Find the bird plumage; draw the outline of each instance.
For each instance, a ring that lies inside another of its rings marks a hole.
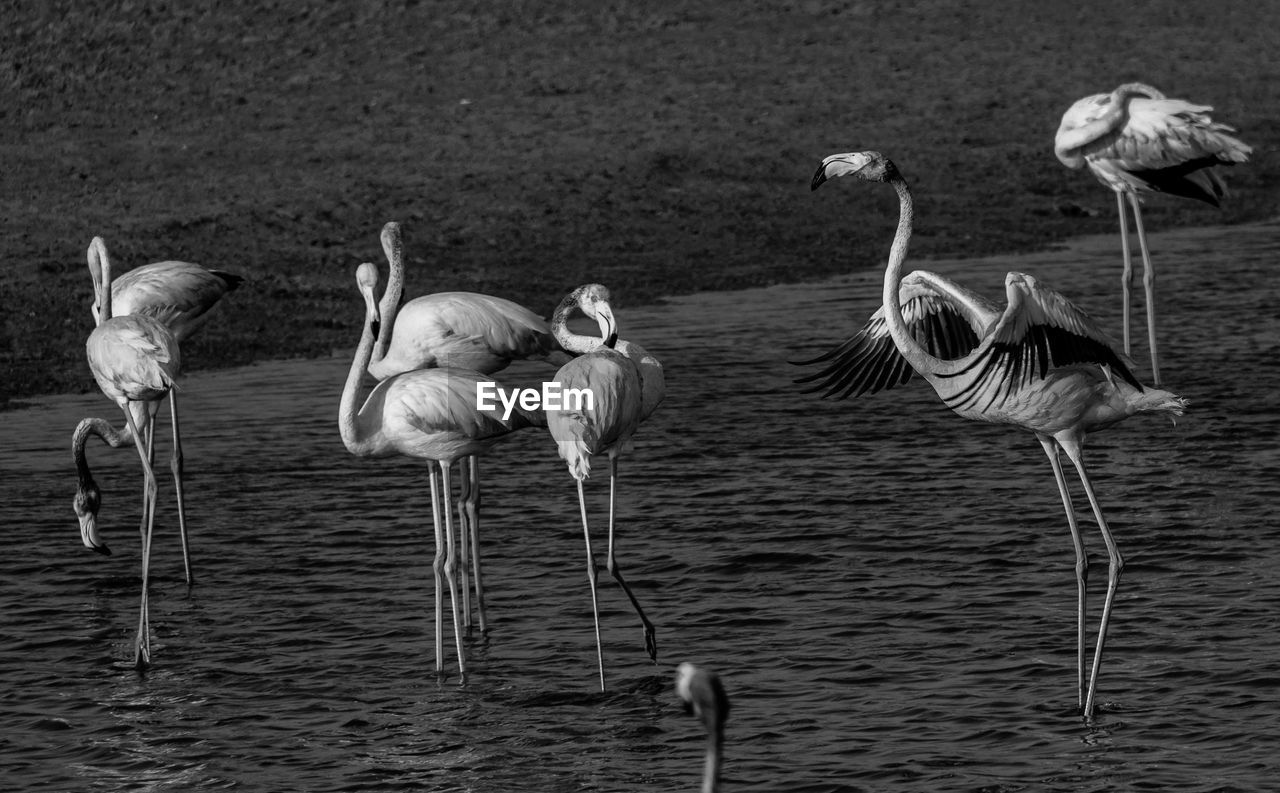
[[[545,360],[552,363],[563,363],[567,358],[550,333],[546,320],[513,301],[485,294],[458,291],[434,293],[418,297],[400,305],[404,281],[404,269],[400,226],[390,221],[383,228],[381,240],[389,265],[389,280],[379,307],[381,325],[368,372],[378,379],[417,369],[444,366],[456,366],[493,374],[505,368],[514,360]]]
[[[207,321],[209,311],[228,293],[237,289],[243,280],[241,276],[183,261],[165,261],[140,266],[111,279],[111,316],[142,315],[152,317],[168,327],[180,343],[188,338]],[[95,237],[89,246],[88,263],[94,286],[93,316],[100,322],[103,269],[111,270],[105,243],[101,237]]]
[[[1120,224],[1123,264],[1122,274],[1123,350],[1131,353],[1130,296],[1133,275],[1125,204],[1127,199],[1132,210],[1144,266],[1148,340],[1154,385],[1161,384],[1156,326],[1155,277],[1142,221],[1141,200],[1146,193],[1166,193],[1218,206],[1228,191],[1217,167],[1246,162],[1253,148],[1230,134],[1235,128],[1213,120],[1209,114],[1213,107],[1170,98],[1151,86],[1140,83],[1127,83],[1106,94],[1096,94],[1077,101],[1064,114],[1055,137],[1055,154],[1062,163],[1073,170],[1087,167],[1096,178],[1115,193]]]
[[[1137,413],[1152,412],[1181,415],[1187,401],[1169,392],[1142,386],[1108,335],[1086,314],[1059,293],[1039,285],[1032,276],[1009,272],[1005,282],[1007,302],[1003,310],[936,274],[920,271],[901,277],[913,226],[913,204],[909,188],[894,164],[877,152],[857,152],[826,157],[812,181],[814,189],[834,177],[849,175],[893,185],[900,202],[899,222],[885,273],[881,307],[852,339],[810,363],[826,363],[824,370],[803,380],[818,383],[811,390],[826,389],[828,395],[848,396],[896,387],[911,378],[906,366],[926,379],[945,404],[966,419],[1014,425],[1034,432],[1050,459],[1077,550],[1080,706],[1086,718],[1092,715],[1098,674],[1113,601],[1123,561],[1102,514],[1082,460],[1085,436]],[[1077,468],[1109,552],[1108,588],[1102,614],[1092,672],[1086,688],[1084,672],[1084,627],[1087,565],[1058,456],[1064,450]]]

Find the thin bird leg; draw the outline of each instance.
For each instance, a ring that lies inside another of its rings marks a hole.
[[[600,626],[597,593],[597,569],[591,545],[590,533],[586,510],[584,489],[582,479],[577,479],[577,486],[586,547],[588,576],[591,588],[592,601],[601,689],[605,692],[605,683]]]
[[[188,536],[185,519],[185,504],[182,478],[183,468],[183,458],[180,439],[178,413],[176,402],[176,389],[171,388],[169,393],[173,438],[173,451],[171,459],[171,469],[175,483],[180,531],[186,581],[189,587],[193,582],[189,552]]]
[[[1125,355],[1131,355],[1130,326],[1130,314],[1131,288],[1133,273],[1128,231],[1127,212],[1122,192],[1116,191],[1122,247],[1123,265],[1121,282],[1123,299],[1122,310],[1123,340]]]
[[[431,466],[428,471],[432,501],[432,512],[436,550],[433,562],[435,605],[435,645],[436,671],[439,676],[443,671],[442,659],[443,653],[443,604],[442,579],[445,554],[444,540],[441,515],[439,485],[435,468]]]
[[[445,522],[446,555],[444,565],[444,575],[449,587],[456,646],[459,666],[460,683],[465,683],[465,660],[463,648],[457,570],[456,542],[452,520],[452,505],[446,502],[442,510]],[[442,491],[446,499],[451,499],[452,495],[450,476],[451,463],[444,461],[439,462],[442,478]]]
[[[1153,380],[1153,384],[1158,387],[1161,383],[1158,361],[1156,330],[1155,273],[1146,240],[1139,201],[1136,195],[1130,195],[1144,268],[1144,279],[1149,347]]]
[[[1042,445],[1051,464],[1070,527],[1076,558],[1075,568],[1078,592],[1077,670],[1078,690],[1078,706],[1083,710],[1086,696],[1085,655],[1086,625],[1086,611],[1088,588],[1089,561],[1077,522],[1068,487],[1061,464],[1057,444],[1051,437],[1037,434],[1038,439]]]
[[[467,458],[459,458],[459,496],[457,504],[457,510],[460,541],[459,572],[460,588],[462,596],[462,624],[469,638],[472,624],[469,574],[470,558],[470,543],[468,538],[470,533],[468,518],[465,508],[465,503],[470,497],[472,483]]]
[[[476,596],[476,606],[481,634],[487,633],[487,626],[484,603],[484,594],[481,570],[479,543],[480,478],[479,471],[479,455],[474,455],[469,458],[471,474],[471,486],[466,506],[472,549],[473,576]]]
[[[144,436],[138,429],[127,403],[123,409],[142,462],[144,473],[144,529],[141,533],[141,579],[142,579],[138,633],[135,642],[135,666],[140,670],[146,668],[150,663],[149,603],[148,597],[149,577],[149,563],[154,512],[157,493],[157,486],[149,455],[148,444],[143,441]]]
[[[657,652],[654,626],[645,614],[640,604],[623,577],[615,557],[615,517],[617,466],[617,456],[611,452],[610,457],[609,537],[607,561],[607,568],[629,598],[644,627],[644,641],[646,650],[653,662],[657,663]]]
[[[1063,449],[1075,465],[1087,494],[1105,544],[1109,558],[1108,571],[1108,584],[1099,625],[1097,642],[1083,714],[1086,719],[1091,719],[1095,704],[1097,681],[1108,631],[1112,608],[1120,577],[1124,567],[1124,560],[1103,515],[1101,508],[1083,463],[1081,444],[1077,441],[1060,442]]]

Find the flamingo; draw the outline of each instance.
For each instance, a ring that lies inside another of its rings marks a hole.
[[[883,305],[851,340],[808,364],[831,361],[824,370],[799,382],[821,381],[811,390],[828,389],[825,395],[849,396],[896,387],[920,373],[947,406],[964,418],[1024,428],[1034,433],[1048,456],[1064,507],[1075,547],[1078,596],[1077,672],[1081,712],[1087,720],[1094,711],[1096,686],[1114,600],[1124,561],[1105,519],[1082,459],[1085,436],[1142,412],[1181,415],[1188,401],[1167,391],[1144,388],[1130,371],[1129,363],[1113,349],[1115,344],[1087,315],[1059,293],[1041,286],[1029,275],[1010,271],[1005,280],[1007,304],[1002,310],[980,296],[936,274],[919,270],[901,277],[913,224],[912,193],[894,164],[876,151],[834,154],[825,158],[811,181],[813,190],[834,177],[853,175],[862,180],[890,183],[899,195],[900,217],[884,278]],[[1088,563],[1059,456],[1060,450],[1072,461],[1087,495],[1108,553],[1108,580],[1091,672],[1085,684],[1085,621]]]
[[[102,237],[94,237],[89,245],[87,261],[94,288],[94,299],[90,309],[97,324],[112,316],[144,315],[153,318],[168,328],[180,345],[207,321],[209,312],[225,294],[236,289],[244,279],[240,276],[181,261],[168,261],[144,265],[113,279],[108,251]],[[185,502],[182,481],[183,458],[179,428],[174,424],[174,445],[170,465],[175,480],[185,577],[188,584],[193,583],[185,518]],[[153,425],[147,422],[145,441],[149,457],[154,463]],[[76,437],[82,439],[76,456],[78,467],[83,460],[83,443],[88,438],[77,429]],[[115,446],[106,435],[94,432],[111,445]]]
[[[543,318],[523,306],[503,298],[471,292],[442,292],[419,296],[401,306],[405,273],[400,223],[386,222],[379,236],[389,265],[388,283],[379,304],[380,328],[368,371],[379,381],[412,370],[445,366],[464,367],[490,375],[506,368],[514,360],[536,360],[559,366],[571,358],[558,345]],[[479,457],[471,456],[459,461],[460,498],[459,519],[463,534],[469,538],[480,631],[487,632],[479,554]],[[468,547],[464,541],[461,562],[462,590],[469,591],[467,581]],[[471,626],[470,595],[464,600],[463,623],[468,630]]]
[[[587,554],[588,576],[591,588],[601,690],[605,685],[597,593],[597,572],[586,509],[583,481],[590,475],[592,456],[607,453],[610,465],[608,570],[625,592],[642,622],[645,646],[650,658],[656,662],[656,640],[653,626],[622,575],[615,556],[615,511],[618,456],[630,446],[631,438],[645,417],[654,411],[661,400],[661,364],[635,344],[624,345],[619,341],[607,289],[597,283],[580,286],[563,299],[553,314],[552,331],[565,350],[581,354],[560,368],[555,379],[566,396],[560,407],[546,406],[547,426],[576,483]],[[572,333],[567,326],[568,315],[576,308],[598,322],[602,336],[598,339]],[[573,402],[570,395],[576,391],[590,393],[591,401]],[[651,379],[647,389],[642,379],[645,375]],[[645,367],[638,366],[638,360],[645,360]]]
[[[730,709],[730,703],[719,676],[685,661],[677,668],[676,691],[687,711],[692,713],[703,725],[707,733],[707,745],[704,763],[704,775],[701,789],[702,793],[717,793],[719,787],[724,738],[724,728]]]
[[[450,469],[455,460],[483,453],[512,432],[528,426],[546,426],[539,413],[518,407],[505,419],[500,412],[480,410],[477,406],[477,383],[492,381],[486,374],[458,367],[413,370],[384,380],[374,387],[360,408],[356,409],[362,378],[372,355],[379,317],[373,293],[378,277],[377,267],[366,262],[357,268],[357,284],[366,304],[366,322],[340,401],[338,421],[341,438],[348,451],[358,457],[389,457],[397,454],[437,462],[441,481],[438,485],[434,468],[428,470],[437,551],[434,562],[436,606],[436,671],[441,673],[443,650],[442,573],[448,581],[460,674],[465,675],[459,608],[454,534],[449,501],[451,497]],[[444,499],[444,535],[441,534],[441,491]]]
[[[73,504],[81,526],[82,540],[87,546],[106,553],[107,549],[97,536],[96,517],[101,499],[84,458],[84,444],[89,434],[97,434],[111,446],[121,446],[131,437],[141,458],[144,474],[143,514],[140,529],[142,539],[142,586],[138,632],[135,644],[135,664],[140,670],[150,664],[150,640],[148,598],[149,566],[157,487],[149,450],[145,442],[161,402],[169,396],[176,445],[177,441],[178,413],[174,384],[180,367],[180,352],[176,339],[167,327],[155,318],[144,315],[112,316],[109,268],[104,261],[105,288],[101,290],[101,320],[88,338],[86,348],[90,368],[101,390],[120,407],[126,418],[126,429],[115,430],[103,419],[87,419],[81,422],[73,436],[73,451],[79,475],[79,485]]]
[[[1253,148],[1227,133],[1235,128],[1213,121],[1208,114],[1212,107],[1165,97],[1159,90],[1141,83],[1126,83],[1108,93],[1095,94],[1078,100],[1064,114],[1055,138],[1055,155],[1068,169],[1087,167],[1100,182],[1115,192],[1119,217],[1122,247],[1123,341],[1125,354],[1130,354],[1130,291],[1133,275],[1126,216],[1125,195],[1131,205],[1143,261],[1148,339],[1154,385],[1161,385],[1157,350],[1154,288],[1155,276],[1146,241],[1140,206],[1142,194],[1163,193],[1201,201],[1217,207],[1228,191],[1215,166],[1246,162]]]

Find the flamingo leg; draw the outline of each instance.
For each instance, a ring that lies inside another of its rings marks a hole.
[[[444,575],[449,588],[457,654],[459,666],[460,682],[465,682],[465,660],[462,641],[462,632],[457,574],[458,565],[451,504],[446,502],[442,508],[445,524],[446,554],[444,564]],[[442,479],[442,491],[446,499],[452,499],[452,489],[450,477],[451,462],[439,461]]]
[[[1103,515],[1100,505],[1083,462],[1081,444],[1076,440],[1058,441],[1075,466],[1091,505],[1108,553],[1108,584],[1099,625],[1097,643],[1083,713],[1086,719],[1092,718],[1096,697],[1096,686],[1107,636],[1113,604],[1120,577],[1124,567],[1124,560]]]
[[[149,602],[148,596],[149,582],[149,565],[155,504],[157,496],[157,486],[150,458],[150,444],[143,440],[144,436],[139,430],[127,403],[124,407],[124,412],[136,445],[144,469],[144,501],[143,530],[141,534],[141,590],[138,632],[135,642],[135,665],[140,670],[145,669],[150,663]],[[150,437],[151,426],[145,429],[146,437]]]
[[[472,625],[469,575],[470,553],[470,544],[468,539],[471,532],[465,505],[471,496],[472,482],[467,457],[459,459],[459,495],[457,510],[460,540],[459,571],[460,588],[462,596],[462,624],[469,638]]]
[[[1161,383],[1158,361],[1156,330],[1155,273],[1146,240],[1140,205],[1136,194],[1130,194],[1130,200],[1133,208],[1136,232],[1139,240],[1144,269],[1144,284],[1146,304],[1148,338],[1153,380],[1153,384],[1158,387]]]
[[[591,588],[592,601],[601,691],[605,691],[605,683],[599,615],[597,589],[598,575],[594,556],[592,551],[589,526],[587,516],[583,484],[582,479],[577,479],[577,486],[586,547],[588,576]]]
[[[657,663],[657,652],[654,626],[645,614],[639,602],[624,579],[615,557],[615,517],[617,466],[617,455],[610,452],[609,534],[607,564],[607,568],[626,594],[643,624],[645,649],[653,662]]]
[[[432,503],[432,512],[436,550],[433,562],[435,625],[435,647],[436,671],[439,676],[443,671],[443,602],[442,581],[445,551],[441,514],[439,486],[435,469],[431,467],[428,472]]]
[[[1130,324],[1130,314],[1131,290],[1133,275],[1132,261],[1128,233],[1127,213],[1123,192],[1115,191],[1119,216],[1123,263],[1121,282],[1123,299],[1122,308],[1123,341],[1125,355],[1131,355]]]
[[[1086,627],[1086,611],[1088,588],[1089,561],[1077,522],[1068,487],[1060,460],[1057,443],[1050,437],[1038,434],[1037,437],[1042,445],[1051,464],[1067,517],[1072,536],[1076,559],[1075,571],[1077,580],[1078,598],[1077,662],[1078,706],[1083,710],[1086,700],[1085,653]]]
[[[484,603],[484,592],[481,571],[479,540],[480,481],[479,470],[479,455],[474,455],[469,458],[471,473],[471,487],[468,492],[466,507],[472,553],[473,575],[476,598],[476,607],[481,634],[487,633],[487,624]]]
[[[171,469],[175,484],[180,532],[186,582],[190,586],[193,582],[189,552],[189,547],[185,516],[185,502],[182,478],[183,470],[183,456],[181,448],[178,413],[176,402],[176,389],[170,389],[169,396],[173,436],[173,451],[171,459]]]

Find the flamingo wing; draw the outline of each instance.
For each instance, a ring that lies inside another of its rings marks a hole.
[[[1225,185],[1212,166],[1246,162],[1253,148],[1230,134],[1235,128],[1212,120],[1208,114],[1213,108],[1176,99],[1151,99],[1136,97],[1129,100],[1126,119],[1109,132],[1079,147],[1078,151],[1098,178],[1114,190],[1164,192],[1217,205],[1226,193]]]
[[[415,298],[404,305],[395,316],[389,348],[384,358],[370,366],[371,373],[380,378],[415,369],[436,366],[462,366],[488,373],[501,371],[512,359],[543,358],[558,348],[551,335],[545,320],[517,303],[493,296],[466,292],[441,292]]]
[[[900,282],[899,295],[904,320],[913,337],[933,356],[945,359],[962,358],[977,348],[987,329],[999,316],[994,306],[982,297],[939,275],[925,271],[913,271]],[[889,332],[883,305],[854,336],[818,358],[797,363],[803,365],[828,363],[820,372],[795,380],[800,384],[814,383],[806,392],[825,390],[823,397],[835,396],[841,399],[893,388],[909,381],[914,371],[898,350]]]
[[[115,315],[146,315],[154,318],[171,329],[179,342],[188,337],[203,323],[206,314],[224,295],[238,287],[243,278],[223,271],[211,270],[196,264],[177,261],[166,261],[142,266],[129,271],[112,282],[112,308]]]
[[[1107,368],[1141,392],[1142,387],[1130,369],[1131,363],[1117,349],[1118,345],[1090,316],[1057,291],[1042,286],[1031,276],[1011,271],[1006,277],[1007,305],[998,322],[964,367],[939,377],[964,377],[963,386],[946,398],[948,405],[958,411],[976,408],[979,412],[1004,403],[1010,395],[1026,387],[1031,381],[1044,378],[1052,369],[1085,364],[1092,364]],[[985,397],[985,406],[977,405]]]

